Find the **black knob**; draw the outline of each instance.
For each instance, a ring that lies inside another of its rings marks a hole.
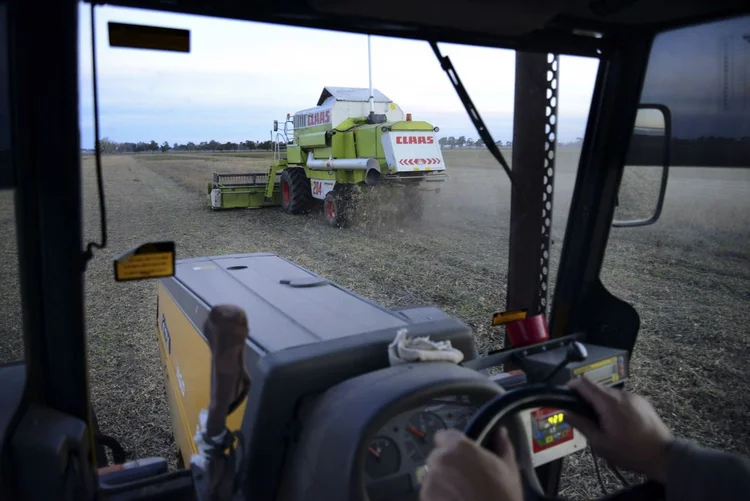
[[[587,359],[588,354],[585,346],[581,342],[575,341],[568,345],[566,357],[567,362],[581,362]]]

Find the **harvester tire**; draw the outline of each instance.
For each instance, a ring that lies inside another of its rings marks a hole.
[[[284,210],[291,214],[301,214],[309,211],[312,205],[313,199],[309,180],[303,168],[287,168],[282,172],[280,181],[281,193],[281,205]]]
[[[329,226],[334,227],[344,227],[348,224],[349,220],[350,200],[346,193],[335,188],[327,193],[324,200],[324,215]]]

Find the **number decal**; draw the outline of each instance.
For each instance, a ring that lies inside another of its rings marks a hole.
[[[317,199],[325,199],[326,194],[333,189],[335,185],[335,181],[331,180],[317,180],[313,179],[311,182],[311,192],[313,197]]]

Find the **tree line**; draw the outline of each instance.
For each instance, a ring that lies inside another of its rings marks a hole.
[[[124,153],[184,151],[208,151],[212,152],[221,151],[272,151],[274,145],[271,140],[261,141],[255,141],[249,140],[241,142],[220,142],[215,140],[205,141],[199,143],[189,142],[185,144],[164,142],[160,144],[154,140],[147,142],[117,142],[105,137],[100,140],[101,153],[107,154]],[[438,142],[442,148],[462,148],[466,147],[473,148],[481,148],[485,146],[483,140],[470,138],[449,136],[440,138]],[[499,147],[512,148],[512,141],[498,141],[494,143]],[[577,138],[574,143],[558,143],[561,145],[581,143],[583,138]]]
[[[457,147],[461,148],[465,147],[474,148],[481,148],[485,146],[484,142],[481,138],[476,140],[472,138],[467,138],[464,136],[460,136],[457,138],[453,136],[439,138],[440,147],[447,148],[453,148]],[[499,147],[512,147],[512,141],[496,141],[495,144]]]
[[[100,141],[100,150],[103,154],[126,153],[156,152],[181,151],[245,151],[256,150],[269,151],[273,149],[273,143],[271,140],[261,141],[254,141],[250,140],[242,142],[219,142],[215,140],[205,141],[199,143],[189,142],[185,144],[176,143],[170,144],[166,141],[160,144],[153,140],[149,142],[119,142],[113,141],[108,138],[102,138]]]

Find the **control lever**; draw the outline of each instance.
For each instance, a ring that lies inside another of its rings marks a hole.
[[[571,362],[581,362],[587,359],[588,355],[586,348],[583,344],[577,341],[574,341],[568,345],[566,352],[565,359],[552,369],[548,375],[543,378],[542,382],[546,383],[550,381],[563,369]]]
[[[241,498],[242,476],[246,473],[242,463],[245,463],[243,438],[239,433],[227,430],[226,419],[244,400],[249,390],[250,381],[245,364],[245,348],[249,330],[247,316],[241,308],[231,305],[217,305],[210,311],[203,330],[211,350],[211,388],[209,408],[200,411],[199,422],[200,427],[195,436],[195,440],[199,453],[191,456],[191,467],[196,494],[199,500],[228,501]],[[237,449],[243,449],[239,461],[236,454]]]

